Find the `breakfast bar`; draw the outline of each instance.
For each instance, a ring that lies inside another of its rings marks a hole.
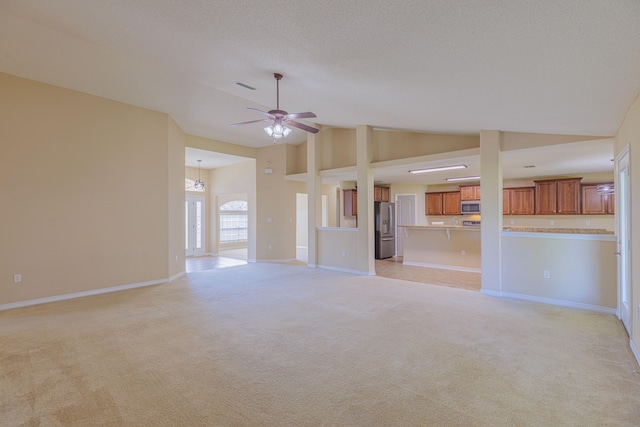
[[[480,272],[481,266],[480,226],[448,225],[429,225],[427,226],[403,226],[403,264],[410,265],[463,271]]]

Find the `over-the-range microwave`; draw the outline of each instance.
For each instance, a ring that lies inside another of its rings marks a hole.
[[[461,214],[465,215],[469,215],[480,214],[480,201],[461,201]]]

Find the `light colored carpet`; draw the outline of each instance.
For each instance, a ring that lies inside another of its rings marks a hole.
[[[637,426],[640,422],[640,376],[623,329],[615,316],[520,301],[492,298],[473,291],[414,283],[379,277],[361,277],[296,265],[252,264],[242,266],[197,272],[169,284],[8,311],[0,312],[0,426],[605,426]]]

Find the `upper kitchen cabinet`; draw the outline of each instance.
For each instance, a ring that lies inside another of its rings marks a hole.
[[[607,214],[612,215],[615,211],[615,197],[613,193],[610,193],[601,191],[602,186],[608,186],[609,188],[613,188],[614,183],[607,183],[603,184],[588,184],[582,185],[582,214]]]
[[[344,198],[344,216],[357,216],[357,190],[353,189],[343,190]]]
[[[507,188],[503,189],[503,214],[508,215],[533,215],[535,212],[534,205],[535,207],[535,187],[521,187],[517,188]]]
[[[460,199],[465,201],[470,200],[480,200],[480,186],[478,185],[475,185],[471,186],[460,186]]]
[[[580,209],[581,191],[580,184],[581,178],[570,178],[566,179],[535,181],[535,214],[542,215],[569,214],[580,214]]]
[[[456,191],[454,192],[447,192],[425,193],[426,215],[460,215],[460,192]]]
[[[390,191],[388,187],[384,187],[376,186],[374,188],[374,201],[379,202],[389,202],[390,196]]]

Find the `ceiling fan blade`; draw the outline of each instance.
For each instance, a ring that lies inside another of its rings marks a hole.
[[[258,112],[259,113],[267,116],[271,119],[273,119],[275,118],[274,115],[269,112],[267,112],[260,110],[256,108],[251,107],[247,107],[247,109]]]
[[[292,120],[288,120],[287,119],[286,124],[314,134],[320,131],[319,130],[319,129],[309,126]]]
[[[243,122],[231,124],[231,126],[235,126],[249,124],[260,122],[271,121],[268,119],[258,119],[260,120],[255,120]]]
[[[287,117],[289,119],[300,119],[313,118],[317,117],[314,113],[310,112],[304,112],[300,113],[296,113],[288,114]]]

